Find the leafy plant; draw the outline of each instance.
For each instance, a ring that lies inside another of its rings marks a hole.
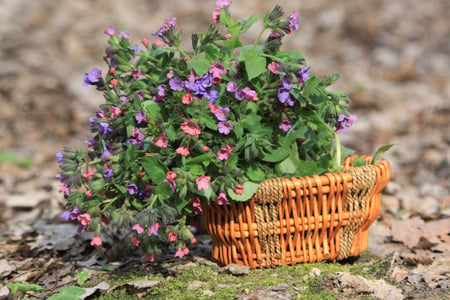
[[[197,33],[192,36],[192,51],[186,51],[180,48],[181,34],[176,18],[169,19],[153,34],[156,38],[153,43],[143,38],[141,47],[133,44],[125,31],[117,34],[114,27],[108,27],[105,33],[109,38],[104,59],[107,65],[106,75],[98,67],[85,74],[84,86],[94,85],[104,96],[105,102],[95,116],[90,119],[90,128],[94,136],[86,142],[89,149],[85,151],[67,148],[57,156],[60,167],[60,186],[68,201],[68,210],[61,215],[68,220],[78,220],[81,230],[88,229],[95,233],[92,245],[102,245],[100,233],[110,223],[121,228],[131,229],[132,233],[127,239],[135,246],[145,249],[147,259],[152,260],[159,251],[158,240],[170,243],[177,249],[174,256],[181,257],[189,252],[185,241],[196,242],[187,226],[194,215],[202,213],[202,203],[216,202],[221,206],[233,201],[246,201],[254,195],[260,182],[268,178],[312,175],[341,170],[341,162],[349,152],[341,146],[338,134],[347,130],[357,118],[348,113],[349,100],[345,93],[326,90],[338,79],[337,73],[320,78],[312,75],[304,57],[296,50],[281,51],[282,39],[299,28],[297,11],[287,17],[278,5],[263,16],[261,32],[252,44],[243,45],[240,38],[259,18],[255,15],[244,21],[233,21],[230,10],[231,1],[217,0],[212,25],[203,33]]]

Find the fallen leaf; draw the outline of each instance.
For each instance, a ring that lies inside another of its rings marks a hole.
[[[16,270],[16,267],[12,265],[10,265],[6,259],[2,259],[1,261],[0,259],[0,277],[2,278],[6,277],[12,273],[12,272]]]
[[[106,291],[110,288],[110,286],[106,281],[102,281],[102,282],[95,286],[90,288],[85,288],[85,294],[81,295],[79,299],[82,300],[87,299],[92,296],[98,292],[101,292],[99,293]]]

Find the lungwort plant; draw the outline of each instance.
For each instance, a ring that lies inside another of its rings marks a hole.
[[[231,1],[218,0],[212,16],[212,24],[205,32],[192,35],[192,51],[181,50],[181,31],[175,18],[168,19],[153,35],[152,42],[144,38],[139,45],[133,44],[128,34],[109,26],[105,32],[109,39],[104,58],[107,67],[103,71],[95,67],[84,76],[84,86],[93,85],[103,94],[105,101],[89,123],[93,137],[87,141],[87,151],[67,148],[57,155],[59,165],[62,170],[59,174],[60,186],[66,197],[68,209],[62,215],[68,220],[79,220],[79,230],[94,231],[93,245],[102,245],[101,232],[109,223],[129,230],[128,240],[137,247],[142,247],[151,261],[159,251],[158,241],[169,242],[177,249],[175,256],[181,257],[189,252],[185,242],[195,240],[188,226],[193,216],[202,213],[202,203],[217,202],[220,206],[235,201],[247,201],[256,192],[259,182],[272,177],[304,176],[341,170],[341,162],[349,153],[340,146],[338,134],[347,130],[356,117],[348,113],[349,100],[344,93],[331,92],[326,89],[339,77],[335,74],[319,78],[311,74],[304,58],[297,50],[281,50],[282,39],[299,28],[297,11],[286,17],[279,5],[263,16],[261,33],[252,44],[243,45],[240,38],[259,18],[255,15],[244,21],[233,21],[230,11]]]

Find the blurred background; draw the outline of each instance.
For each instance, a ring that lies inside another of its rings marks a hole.
[[[397,145],[386,156],[392,165],[393,179],[384,198],[382,218],[386,221],[402,212],[419,215],[426,220],[449,215],[450,133],[450,90],[449,79],[450,27],[449,20],[450,4],[449,0],[369,1],[360,0],[272,1],[261,0],[255,1],[234,0],[230,10],[236,19],[244,19],[255,13],[261,17],[277,3],[289,14],[298,9],[301,29],[285,39],[284,49],[298,49],[305,57],[313,74],[320,76],[338,71],[342,76],[332,89],[348,92],[353,101],[351,112],[360,118],[343,138],[344,144],[362,154],[372,154],[379,146],[392,143]],[[165,19],[176,16],[183,31],[186,46],[190,46],[190,34],[203,31],[211,22],[211,13],[215,7],[214,1],[186,0],[115,0],[54,1],[50,0],[0,0],[0,206],[0,225],[18,222],[16,212],[40,207],[50,214],[60,211],[64,202],[57,188],[55,153],[65,146],[84,147],[83,141],[90,137],[88,117],[94,115],[103,98],[93,87],[83,88],[83,74],[95,66],[106,71],[102,57],[108,40],[102,31],[111,24],[131,34],[131,39],[138,45],[143,37],[152,40],[151,33],[155,32]],[[253,39],[259,30],[256,26],[246,35],[249,40]]]

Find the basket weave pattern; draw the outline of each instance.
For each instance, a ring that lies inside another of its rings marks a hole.
[[[381,211],[380,194],[389,181],[391,176],[389,163],[384,160],[374,165],[351,168],[353,156],[344,161],[344,171],[339,173],[329,173],[319,176],[286,179],[282,178],[269,179],[261,182],[258,191],[248,202],[236,202],[231,205],[220,206],[214,203],[204,206],[204,220],[207,231],[212,238],[212,258],[224,265],[234,263],[249,266],[253,268],[327,260],[339,260],[362,253],[368,246],[368,227],[377,217]],[[369,162],[372,157],[362,156]]]

